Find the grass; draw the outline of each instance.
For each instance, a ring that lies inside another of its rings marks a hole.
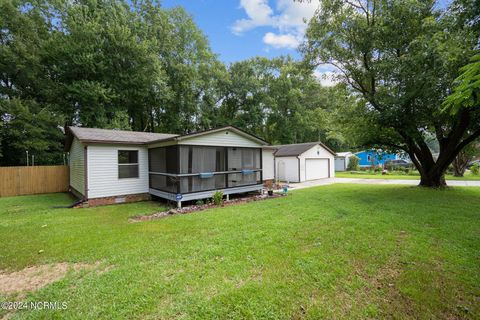
[[[373,179],[393,179],[416,180],[420,180],[420,176],[417,174],[408,174],[410,175],[403,174],[399,174],[391,173],[384,175],[380,172],[364,171],[366,172],[359,171],[347,172],[349,171],[341,172],[335,172],[335,177],[340,178],[350,178]],[[445,175],[446,180],[474,180],[472,181],[480,180],[480,175],[474,175],[467,171],[463,177],[456,177],[452,175]]]
[[[409,319],[428,318],[480,318],[480,188],[453,188],[445,190],[433,190],[402,186],[330,185],[291,192],[288,197],[221,208],[142,223],[127,223],[128,216],[151,213],[161,209],[158,203],[148,202],[83,209],[52,209],[51,205],[68,204],[71,200],[64,194],[0,198],[0,269],[19,270],[27,266],[58,262],[77,262],[92,263],[99,260],[112,267],[107,273],[70,273],[63,279],[28,295],[25,299],[33,301],[67,301],[67,310],[47,311],[18,311],[13,318],[128,319],[197,319],[262,318],[269,319],[302,318],[311,319],[328,318],[345,319],[384,318]],[[0,295],[0,301],[14,298]]]

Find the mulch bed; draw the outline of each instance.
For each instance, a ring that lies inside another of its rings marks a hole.
[[[257,195],[253,196],[234,199],[228,201],[224,201],[223,205],[218,206],[213,204],[194,205],[186,207],[179,209],[173,208],[166,211],[158,212],[153,214],[136,216],[131,217],[127,220],[132,223],[160,219],[168,217],[179,214],[185,214],[192,213],[214,208],[217,208],[235,205],[244,204],[249,202],[258,201],[277,198],[287,196],[283,193],[275,193],[271,196],[265,195]]]

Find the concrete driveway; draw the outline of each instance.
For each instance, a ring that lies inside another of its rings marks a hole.
[[[329,178],[327,179],[322,179],[309,181],[298,183],[289,183],[290,187],[292,190],[305,188],[317,186],[326,185],[337,183],[358,184],[383,185],[418,185],[419,180],[412,180],[390,179],[370,179],[348,178]],[[447,185],[450,186],[473,187],[480,187],[480,181],[464,180],[447,180]]]

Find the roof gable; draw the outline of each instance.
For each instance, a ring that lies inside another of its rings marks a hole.
[[[318,145],[319,145],[332,154],[335,155],[335,153],[321,142],[310,142],[308,143],[293,144],[285,145],[281,145],[277,146],[277,150],[274,155],[277,157],[298,156]]]
[[[209,136],[217,138],[225,137],[229,134],[235,136],[240,137],[244,140],[252,142],[260,146],[269,145],[269,143],[262,139],[233,126],[224,127],[202,131],[184,135],[174,138],[174,139],[178,141],[192,142],[196,141],[199,142],[201,137],[202,138]]]

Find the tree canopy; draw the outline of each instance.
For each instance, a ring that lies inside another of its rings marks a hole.
[[[62,163],[62,128],[69,125],[171,133],[181,134],[228,124],[232,124],[258,135],[274,143],[288,143],[322,139],[334,146],[345,144],[328,115],[350,98],[346,90],[322,88],[310,70],[288,57],[271,59],[255,58],[225,66],[212,51],[206,37],[182,8],[164,9],[155,1],[99,0],[34,0],[6,0],[0,2],[0,112],[2,125],[0,129],[1,148],[0,165],[20,165],[26,163],[25,151],[35,155],[37,163]]]
[[[455,157],[462,149],[480,135],[480,111],[478,106],[471,107],[460,103],[454,112],[443,112],[442,103],[450,93],[460,68],[466,64],[475,53],[478,37],[474,24],[465,22],[471,17],[462,10],[466,2],[456,2],[445,12],[437,9],[433,0],[356,0],[352,1],[334,0],[321,0],[321,8],[310,22],[303,51],[307,60],[314,66],[325,63],[335,66],[343,79],[360,99],[350,125],[357,134],[359,144],[381,147],[408,153],[421,175],[421,186],[445,186],[444,173]],[[428,141],[432,137],[438,140],[440,152],[438,159],[434,159]]]
[[[295,143],[320,140],[335,150],[375,147],[408,153],[422,176],[421,185],[436,186],[446,185],[442,175],[461,150],[480,135],[478,34],[480,22],[476,0],[456,0],[445,10],[438,9],[434,0],[320,0],[321,7],[309,23],[302,51],[304,61],[295,61],[289,56],[270,59],[258,57],[225,65],[211,49],[206,37],[182,7],[165,9],[155,0],[130,1],[126,0],[3,0],[0,4],[0,165],[23,165],[27,150],[41,164],[62,163],[63,128],[69,125],[182,134],[229,124],[240,127],[275,144]],[[341,82],[333,87],[322,87],[312,71],[321,64],[334,65],[340,73]],[[440,152],[437,160],[432,150]]]

